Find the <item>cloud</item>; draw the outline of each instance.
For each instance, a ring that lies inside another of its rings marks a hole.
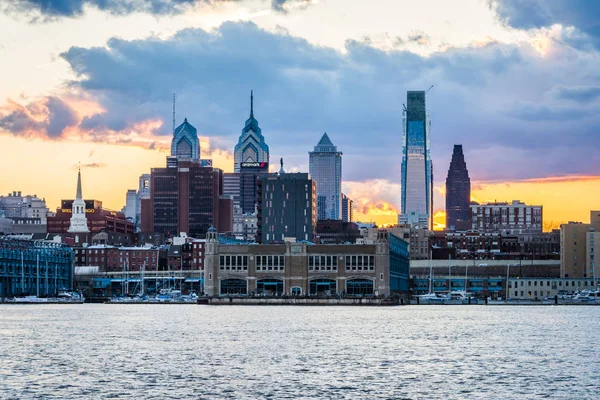
[[[201,5],[211,5],[219,3],[237,2],[243,0],[11,0],[3,7],[6,12],[19,15],[26,15],[32,17],[32,21],[47,21],[65,17],[74,18],[83,16],[87,8],[94,8],[113,15],[127,15],[135,13],[145,13],[158,16],[167,15],[174,15],[183,13]],[[272,10],[285,13],[291,8],[289,4],[295,4],[296,8],[308,6],[312,0],[271,0]]]
[[[574,27],[588,37],[596,46],[600,44],[600,2],[585,0],[488,0],[489,5],[497,12],[500,19],[510,26],[521,29],[533,29],[551,26],[557,24],[567,27]]]
[[[89,169],[106,168],[108,164],[104,163],[99,163],[93,162],[95,163],[74,164],[71,168],[72,169],[78,169],[80,168],[85,169]]]
[[[556,98],[561,99],[570,100],[581,103],[585,103],[593,101],[597,99],[600,95],[600,86],[579,86],[571,87],[559,86],[554,90],[554,94]]]
[[[344,182],[356,182],[353,188],[355,199],[367,199],[361,210],[373,209],[391,216],[400,205],[400,175],[402,124],[402,103],[406,102],[406,91],[436,86],[426,96],[432,123],[431,136],[435,183],[444,182],[454,143],[462,143],[471,178],[475,181],[532,179],[549,176],[595,174],[600,163],[597,127],[600,123],[598,105],[574,102],[572,88],[600,87],[600,76],[595,72],[600,56],[552,42],[552,51],[541,55],[535,46],[527,42],[508,44],[493,42],[465,48],[449,48],[425,57],[400,49],[385,51],[363,42],[347,41],[344,51],[316,45],[285,32],[268,32],[251,23],[229,22],[210,32],[199,29],[185,29],[166,39],[155,37],[134,40],[110,39],[104,47],[73,47],[61,54],[76,78],[65,84],[71,98],[79,94],[95,104],[78,122],[77,131],[84,140],[138,146],[148,149],[168,149],[171,131],[172,92],[177,92],[177,120],[179,124],[186,116],[213,148],[203,154],[231,153],[249,112],[249,91],[254,88],[254,114],[270,147],[272,164],[283,156],[287,170],[308,171],[308,153],[325,131],[344,154]],[[443,200],[438,189],[434,208],[442,208]],[[35,102],[22,108],[37,108]]]
[[[0,108],[0,129],[2,129],[16,135],[33,136],[39,136],[51,138],[57,138],[61,136],[69,126],[73,126],[77,124],[77,115],[74,109],[65,102],[59,98],[54,96],[48,96],[43,98],[29,103],[25,106],[11,100],[4,106]]]

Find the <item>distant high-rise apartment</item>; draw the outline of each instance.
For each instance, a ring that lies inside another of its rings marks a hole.
[[[407,104],[403,112],[403,146],[401,175],[401,214],[398,219],[401,224],[405,224],[425,226],[431,229],[433,224],[433,203],[432,199],[433,181],[433,170],[430,152],[430,122],[426,107],[426,91],[407,91]]]
[[[561,265],[560,272],[562,278],[597,278],[600,271],[596,257],[599,252],[600,238],[600,211],[593,209],[590,213],[590,223],[571,222],[561,225],[560,232]]]
[[[470,206],[471,212],[471,229],[484,233],[491,233],[496,232],[507,235],[531,233],[541,233],[543,228],[543,206],[531,206],[514,199],[511,203],[505,202],[499,202],[479,204],[473,204]]]
[[[336,147],[325,132],[312,152],[309,152],[309,172],[312,179],[317,183],[317,220],[338,220],[342,219],[342,198],[341,194],[342,160],[342,152],[338,152]]]
[[[446,228],[452,230],[467,230],[471,228],[470,223],[470,199],[471,185],[468,171],[464,157],[462,145],[454,145],[453,153],[446,181]]]
[[[270,175],[262,177],[259,181],[258,194],[259,192],[258,212],[257,216],[258,224],[257,241],[264,243],[283,242],[288,238],[294,238],[299,241],[313,241],[316,233],[316,184],[307,173],[283,173],[278,175]]]
[[[234,172],[241,172],[242,168],[242,163],[269,163],[269,148],[265,141],[257,121],[254,117],[253,108],[253,93],[251,90],[250,115],[246,122],[235,148],[234,153]]]
[[[345,222],[354,222],[353,211],[353,200],[348,197],[344,194],[342,194],[342,221]]]

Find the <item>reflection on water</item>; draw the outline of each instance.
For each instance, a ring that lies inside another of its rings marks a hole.
[[[0,306],[0,398],[28,399],[152,398],[165,399],[196,398],[223,398],[240,399],[273,398],[391,399],[402,398],[525,398],[586,399],[598,398],[600,387],[600,362],[597,343],[600,337],[600,307],[554,307],[416,306],[381,308],[340,307],[218,307],[187,305],[4,305]]]

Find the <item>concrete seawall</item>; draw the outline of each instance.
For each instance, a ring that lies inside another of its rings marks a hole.
[[[394,306],[408,303],[408,300],[403,301],[399,299],[373,299],[369,298],[343,299],[304,298],[239,298],[235,297],[227,298],[215,298],[203,299],[198,303],[212,305],[285,305],[308,306]]]

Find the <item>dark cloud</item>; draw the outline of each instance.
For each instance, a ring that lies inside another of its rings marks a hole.
[[[66,103],[59,98],[54,96],[49,96],[41,100],[30,103],[26,107],[15,103],[9,103],[9,105],[0,110],[0,128],[15,134],[46,136],[50,138],[56,138],[61,136],[67,127],[76,125],[78,121],[75,111]]]
[[[24,14],[31,16],[33,21],[54,19],[64,17],[76,18],[83,15],[87,6],[115,15],[126,15],[134,13],[148,13],[154,15],[173,15],[182,13],[198,5],[243,1],[241,0],[11,0],[4,5],[4,10],[9,13]],[[287,3],[298,3],[306,6],[310,4],[312,0],[272,0],[271,6],[274,10],[280,12],[287,12]]]
[[[599,56],[587,53],[582,56],[574,49],[545,58],[521,43],[513,45],[494,43],[481,47],[453,48],[424,57],[403,50],[383,51],[365,43],[348,41],[344,52],[313,44],[288,34],[267,32],[250,23],[229,23],[210,33],[197,29],[185,29],[165,41],[154,37],[142,40],[111,39],[106,46],[93,48],[71,48],[62,55],[78,78],[68,84],[76,91],[96,100],[105,112],[87,117],[81,122],[80,129],[91,133],[98,140],[114,131],[122,132],[119,140],[126,144],[130,128],[145,121],[164,121],[155,133],[171,134],[172,92],[177,92],[177,123],[186,115],[201,135],[211,137],[211,145],[231,151],[249,113],[249,90],[254,89],[256,114],[275,161],[283,155],[289,168],[308,169],[308,153],[325,130],[344,155],[344,179],[354,181],[381,179],[399,182],[402,129],[402,103],[406,102],[406,91],[433,88],[426,97],[432,121],[431,138],[436,182],[443,182],[454,143],[464,144],[472,179],[521,179],[552,175],[597,173],[599,146],[596,128],[600,123],[600,115],[593,105],[578,105],[564,96],[567,91],[555,89],[557,81],[565,88],[600,87],[600,77],[594,78]],[[574,163],[571,154],[577,153],[578,161]]]
[[[562,99],[571,100],[576,102],[585,103],[593,101],[597,99],[600,95],[600,86],[583,86],[569,87],[559,86],[554,90],[554,94],[558,99]]]
[[[527,29],[546,27],[556,24],[575,27],[590,38],[596,45],[600,45],[600,2],[592,0],[488,0],[490,5],[495,9],[501,19],[507,24],[516,28]]]

